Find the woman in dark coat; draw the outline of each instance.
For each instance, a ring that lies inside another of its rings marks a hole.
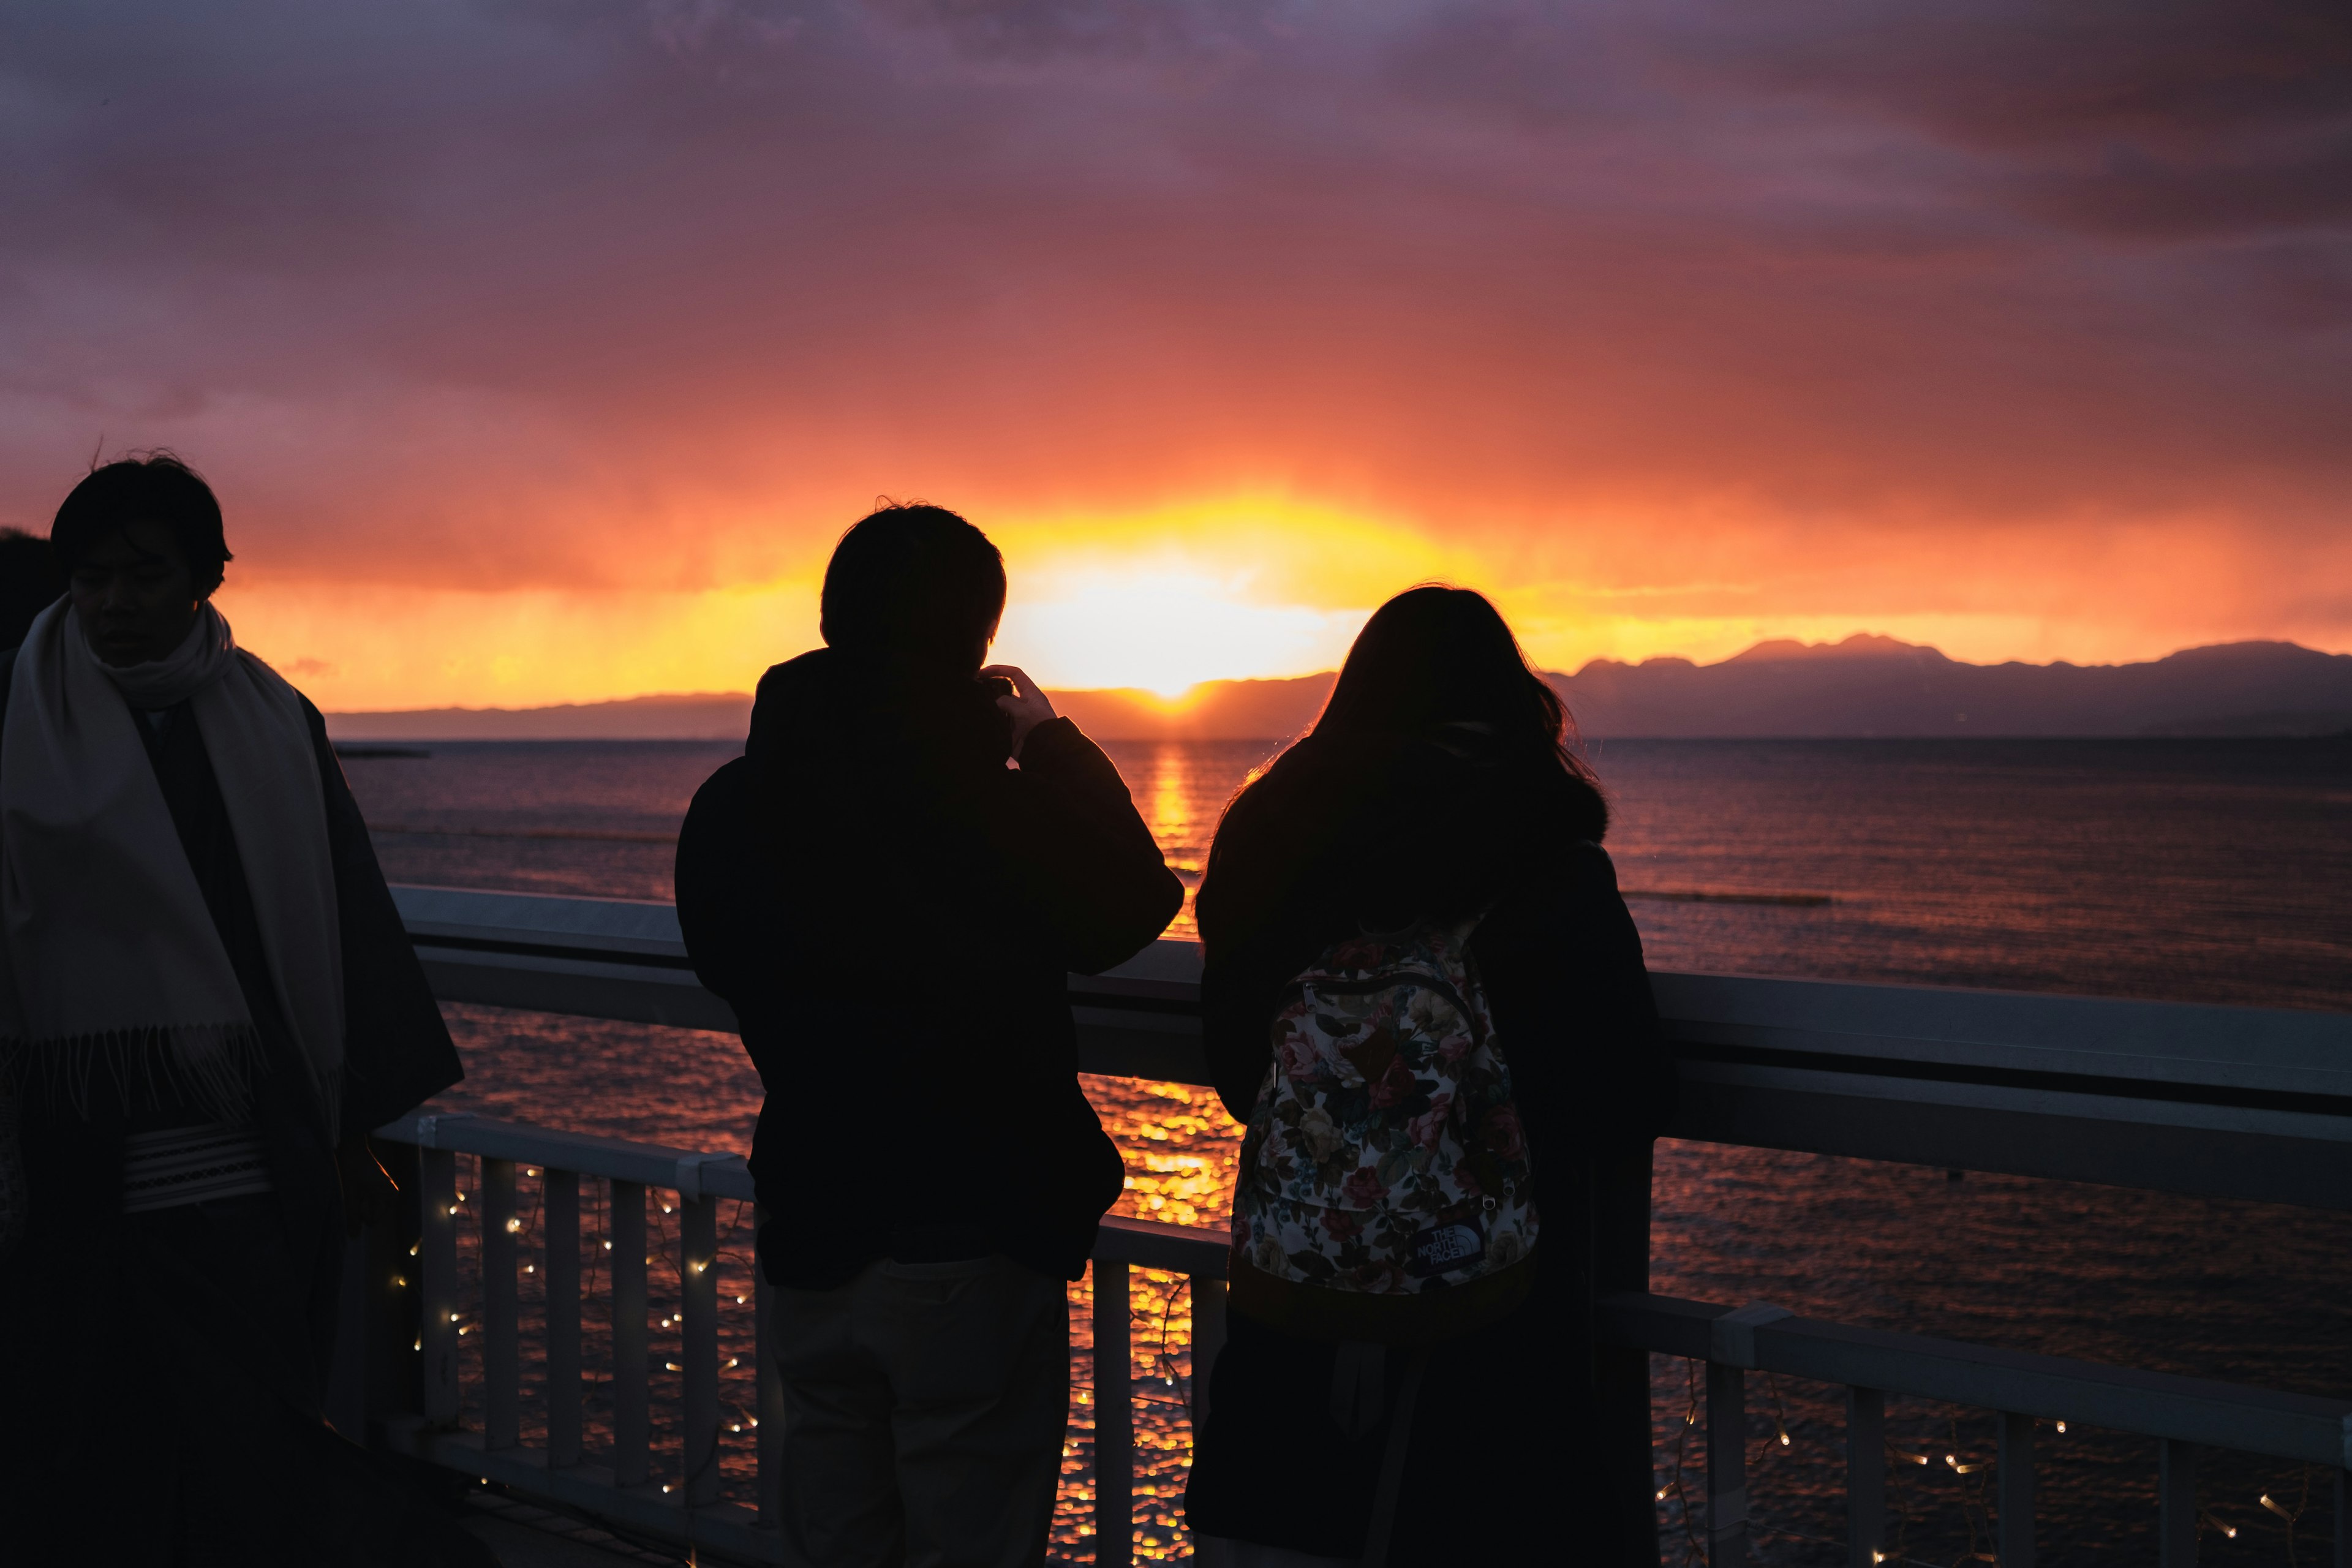
[[[1635,931],[1601,846],[1607,809],[1593,779],[1565,744],[1568,719],[1559,697],[1528,667],[1501,616],[1476,593],[1426,585],[1391,600],[1364,627],[1315,728],[1236,796],[1220,826],[1199,900],[1207,1052],[1219,1095],[1246,1124],[1269,1078],[1271,1026],[1286,986],[1336,943],[1367,933],[1477,920],[1467,954],[1484,988],[1534,1169],[1541,1226],[1523,1303],[1423,1350],[1370,1351],[1386,1367],[1349,1365],[1370,1350],[1253,1316],[1239,1289],[1196,1448],[1186,1508],[1205,1561],[1268,1564],[1321,1558],[1391,1563],[1656,1562],[1645,1370],[1640,1354],[1595,1350],[1591,1306],[1597,1289],[1645,1288],[1648,1150],[1671,1111],[1674,1089]],[[1388,1391],[1377,1423],[1340,1426],[1341,1382]],[[1400,1405],[1411,1405],[1401,1447],[1390,1443]],[[1399,1477],[1386,1509],[1379,1501],[1384,1468]]]
[[[189,1565],[488,1565],[492,1554],[322,1418],[348,1239],[393,1196],[367,1131],[460,1079],[460,1066],[314,706],[235,640],[211,600],[227,555],[217,503],[198,476],[166,456],[100,467],[68,497],[51,537],[71,587],[0,660],[0,1166],[14,1166],[0,1215],[0,1558]]]

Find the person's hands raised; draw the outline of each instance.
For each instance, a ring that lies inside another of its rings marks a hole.
[[[1056,716],[1049,700],[1024,671],[1011,665],[992,665],[982,668],[980,675],[1008,679],[1013,686],[1013,694],[997,697],[995,705],[1012,718],[1011,755],[1017,761],[1029,731]]]

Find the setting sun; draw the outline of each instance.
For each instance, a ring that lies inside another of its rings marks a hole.
[[[1335,667],[1370,610],[1320,610],[1305,605],[1254,604],[1231,583],[1202,575],[1139,571],[1073,574],[1050,598],[1016,598],[1008,608],[997,656],[1029,668],[1041,681],[1061,688],[1138,688],[1173,700],[1204,680],[1300,675]]]

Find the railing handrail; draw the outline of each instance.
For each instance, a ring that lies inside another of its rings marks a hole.
[[[1628,1291],[1605,1297],[1599,1302],[1598,1327],[1606,1342],[1685,1359],[1890,1393],[2259,1454],[2338,1468],[2352,1467],[2352,1402],[1932,1337],[1871,1329],[1791,1315],[1774,1317],[1761,1303],[1744,1308]],[[1754,1320],[1727,1332],[1728,1319],[1743,1310]]]
[[[1612,1342],[1668,1355],[2018,1413],[2339,1467],[2352,1467],[2352,1402],[1790,1316],[1773,1318],[1727,1336],[1723,1326],[1735,1307],[1636,1291],[1606,1296],[1599,1306],[1602,1333]],[[749,1177],[740,1157],[562,1131],[520,1122],[428,1113],[401,1119],[377,1131],[389,1141],[630,1182],[693,1197],[750,1198]],[[1225,1278],[1229,1258],[1227,1236],[1220,1230],[1113,1215],[1101,1221],[1094,1256],[1108,1261],[1211,1279]]]
[[[1673,1135],[1688,1139],[2239,1199],[2352,1209],[2352,1014],[1654,971],[1654,989],[1684,1086]],[[738,1028],[731,1008],[698,984],[667,903],[396,886],[394,891],[437,994],[447,1000],[722,1031]],[[1209,1079],[1198,1013],[1199,947],[1164,939],[1108,974],[1070,978],[1083,1071],[1204,1085]]]
[[[460,1112],[419,1111],[374,1129],[374,1136],[383,1142],[463,1153],[678,1192],[681,1196],[751,1201],[755,1194],[742,1156],[579,1133]],[[1229,1247],[1224,1231],[1109,1215],[1103,1222],[1097,1254],[1137,1266],[1224,1279]]]
[[[2259,1099],[2329,1114],[2352,1114],[2352,1014],[1925,985],[1844,982],[1697,972],[1654,971],[1654,986],[1670,1033],[1679,1046],[1774,1055],[1814,1055],[1928,1069],[1973,1069],[2039,1081],[2084,1080],[2143,1093],[2171,1094],[2187,1088],[2219,1104]],[[423,947],[688,972],[691,967],[672,904],[646,901],[402,886],[394,890],[412,936]],[[1197,942],[1163,938],[1136,958],[1100,976],[1071,976],[1073,1002],[1084,1006],[1151,1013],[1198,1008],[1200,961]]]

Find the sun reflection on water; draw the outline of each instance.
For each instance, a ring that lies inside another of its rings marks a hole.
[[[1200,1086],[1087,1076],[1081,1079],[1105,1127],[1126,1154],[1128,1175],[1114,1214],[1223,1232],[1230,1221],[1241,1131],[1211,1089]],[[1192,1450],[1193,1309],[1190,1282],[1183,1275],[1139,1268],[1130,1270],[1130,1373],[1134,1392],[1136,1556],[1152,1561],[1190,1557],[1191,1541],[1179,1523]],[[1091,1550],[1094,1494],[1092,1479],[1093,1397],[1092,1276],[1069,1287],[1075,1372],[1082,1380],[1074,1394],[1054,1532],[1055,1550],[1076,1559]]]

